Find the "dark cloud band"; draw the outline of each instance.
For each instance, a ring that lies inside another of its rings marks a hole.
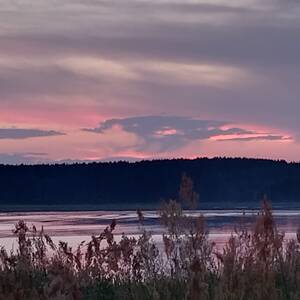
[[[108,130],[117,126],[126,132],[133,133],[144,141],[143,143],[137,145],[136,150],[141,151],[147,151],[147,149],[155,147],[157,151],[162,152],[178,149],[192,141],[205,140],[216,137],[216,140],[222,140],[222,137],[228,137],[227,140],[236,141],[263,140],[282,140],[287,139],[281,135],[262,134],[255,131],[251,131],[236,127],[230,127],[230,123],[226,122],[210,120],[204,120],[186,117],[174,116],[143,116],[141,117],[134,117],[119,119],[111,119],[100,123],[98,127],[89,129],[82,129],[85,131],[103,134]],[[225,125],[227,129],[223,129]]]
[[[64,133],[52,130],[46,131],[48,130],[35,129],[31,129],[11,128],[0,128],[0,139],[26,139],[31,138],[44,137],[57,136],[64,135]]]

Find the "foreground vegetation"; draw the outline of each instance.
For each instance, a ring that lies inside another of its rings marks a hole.
[[[235,230],[222,251],[217,250],[213,242],[209,240],[204,218],[200,214],[197,218],[187,216],[182,209],[187,204],[193,208],[198,197],[193,191],[191,181],[185,176],[177,201],[173,200],[164,203],[159,213],[161,222],[166,229],[163,239],[163,246],[160,250],[152,239],[151,234],[143,230],[143,215],[141,211],[137,212],[141,227],[141,236],[137,239],[123,235],[120,241],[116,241],[114,236],[115,220],[98,236],[92,236],[90,242],[82,242],[77,249],[71,249],[65,241],[55,245],[43,229],[29,228],[22,220],[17,224],[14,232],[18,240],[18,250],[8,253],[3,247],[0,252],[0,299],[107,299],[120,299],[124,300],[155,299],[171,300],[175,299],[250,300],[300,299],[300,233],[295,240],[284,241],[284,235],[277,231],[270,206],[265,200],[252,228],[246,228],[242,221]]]

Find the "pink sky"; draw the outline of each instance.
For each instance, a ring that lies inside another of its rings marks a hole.
[[[117,2],[111,0],[78,2],[70,0],[50,0],[15,2],[0,0],[0,163],[30,163],[72,160],[143,159],[180,157],[217,156],[240,156],[269,158],[299,161],[300,145],[299,139],[300,91],[299,55],[300,5],[292,1],[264,1],[248,0],[243,2],[218,0],[210,1],[199,0],[177,1],[151,0],[147,1],[129,0]]]

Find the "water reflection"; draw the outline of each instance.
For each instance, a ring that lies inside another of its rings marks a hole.
[[[137,236],[141,229],[135,211],[78,211],[76,212],[26,212],[22,213],[18,212],[0,213],[0,244],[10,249],[16,245],[16,241],[12,233],[15,223],[20,220],[26,221],[30,225],[34,225],[38,228],[44,226],[45,231],[52,236],[54,241],[64,240],[75,246],[83,240],[89,240],[90,235],[98,235],[114,218],[117,222],[116,233],[118,239],[122,233],[133,236]],[[240,210],[205,210],[201,211],[188,211],[189,215],[196,216],[200,214],[204,215],[210,234],[210,238],[216,242],[219,246],[223,245],[233,231],[235,226],[240,223],[244,212]],[[300,223],[300,210],[275,210],[274,214],[279,230],[285,232],[287,239],[293,238]],[[155,240],[160,243],[163,230],[159,222],[158,216],[156,211],[147,211],[143,213],[145,218],[143,225],[147,230],[151,231]],[[245,210],[243,220],[250,228],[257,213],[257,210]]]

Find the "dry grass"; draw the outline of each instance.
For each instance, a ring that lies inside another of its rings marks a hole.
[[[182,208],[187,204],[194,206],[197,196],[192,190],[192,182],[185,178],[180,190],[180,201],[171,200],[163,204],[159,213],[161,222],[166,229],[163,239],[164,247],[160,252],[152,239],[151,234],[143,229],[142,223],[144,219],[141,211],[137,211],[137,217],[141,223],[141,236],[137,239],[123,235],[119,243],[114,238],[115,220],[98,236],[92,236],[88,243],[82,243],[75,249],[71,249],[65,241],[55,245],[43,229],[29,228],[22,220],[16,226],[14,232],[18,240],[18,251],[8,253],[3,247],[0,252],[0,299],[8,300],[13,299],[120,299],[124,300],[155,299],[171,300],[175,299],[202,300],[275,300],[280,299],[293,300],[300,299],[300,231],[297,239],[284,243],[284,235],[277,230],[270,205],[264,201],[252,229],[248,230],[241,222],[222,251],[217,251],[214,243],[209,240],[204,218],[200,214],[197,218],[186,216]]]

